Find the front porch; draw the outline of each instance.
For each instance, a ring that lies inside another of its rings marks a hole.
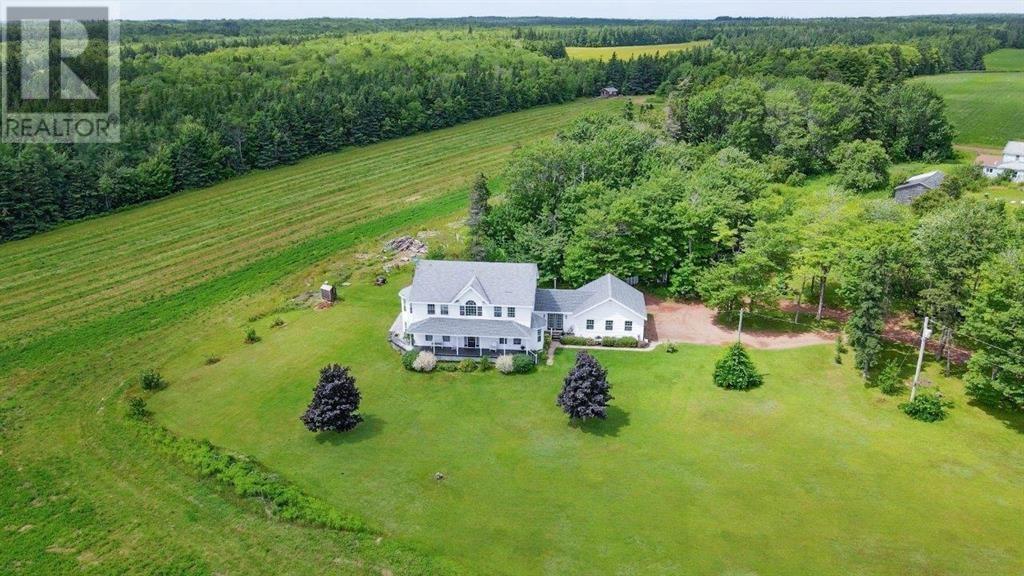
[[[537,363],[538,357],[536,352],[531,350],[509,347],[504,348],[486,347],[472,347],[445,345],[414,345],[392,333],[389,339],[392,345],[400,352],[407,352],[415,349],[421,352],[431,352],[436,356],[438,361],[459,361],[465,359],[477,359],[485,357],[493,360],[501,356],[517,354],[527,354]]]

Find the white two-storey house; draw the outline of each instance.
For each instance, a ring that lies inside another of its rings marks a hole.
[[[401,310],[390,330],[391,341],[404,349],[429,349],[441,356],[468,357],[514,353],[535,353],[543,347],[545,330],[557,335],[569,333],[596,339],[627,336],[643,340],[647,317],[643,294],[610,274],[575,290],[538,289],[538,270],[535,264],[422,260],[417,263],[412,284],[399,292]]]

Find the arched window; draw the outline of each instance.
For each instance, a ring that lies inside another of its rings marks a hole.
[[[467,300],[463,309],[464,311],[463,316],[476,316],[480,315],[479,312],[482,312],[482,309],[478,309],[478,308],[474,300]]]

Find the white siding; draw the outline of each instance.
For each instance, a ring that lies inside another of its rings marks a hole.
[[[610,300],[580,314],[566,317],[565,329],[572,332],[578,336],[592,338],[611,336],[615,337],[630,336],[643,340],[645,322],[630,310],[617,302]],[[611,331],[605,330],[605,322],[611,320],[614,326]],[[586,328],[587,320],[594,320],[594,327],[591,331]],[[628,321],[633,322],[632,331],[627,332],[624,325]]]

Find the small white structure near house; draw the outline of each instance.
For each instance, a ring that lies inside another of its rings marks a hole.
[[[391,342],[404,349],[418,348],[431,350],[441,357],[464,357],[493,356],[520,352],[535,353],[543,347],[543,333],[549,331],[556,336],[567,333],[593,338],[632,336],[642,341],[647,319],[645,301],[642,293],[612,275],[607,275],[573,291],[537,288],[539,274],[536,264],[422,260],[417,263],[412,284],[399,292],[401,310],[390,330]]]
[[[928,191],[939,187],[945,178],[945,174],[941,171],[936,170],[931,172],[916,175],[909,178],[903,183],[895,187],[894,192],[894,197],[895,201],[901,204],[911,204],[915,199]]]
[[[979,155],[975,162],[982,166],[982,174],[989,178],[997,178],[1009,172],[1010,181],[1018,183],[1024,183],[1024,141],[1009,141],[1004,148],[1002,156],[986,155]]]

